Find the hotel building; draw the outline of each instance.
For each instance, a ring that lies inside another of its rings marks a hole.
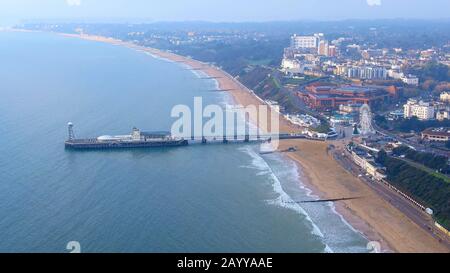
[[[297,36],[295,33],[291,38],[291,47],[297,49],[317,49],[319,45],[319,42],[323,39],[323,35],[322,33],[318,33],[311,36]]]
[[[413,99],[411,99],[403,106],[404,108],[404,117],[407,118],[417,117],[420,120],[427,120],[434,119],[435,115],[435,111],[433,106],[428,103],[422,101],[418,101]]]

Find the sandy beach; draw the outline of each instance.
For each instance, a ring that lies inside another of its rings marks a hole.
[[[366,185],[357,178],[346,172],[327,152],[327,144],[323,142],[317,142],[305,140],[290,140],[281,142],[280,150],[294,146],[298,147],[298,151],[286,154],[298,164],[300,168],[306,176],[306,185],[310,188],[319,196],[325,198],[337,198],[345,196],[363,196],[365,198],[343,202],[337,205],[337,211],[356,229],[362,232],[369,240],[381,242],[383,251],[392,252],[449,252],[448,248],[440,243],[397,209],[375,193]],[[185,57],[155,49],[142,47],[130,43],[103,37],[85,35],[63,34],[65,36],[72,37],[124,46],[149,53],[159,57],[186,64],[194,69],[202,71],[218,81],[220,89],[229,91],[236,103],[243,106],[264,104],[264,102],[230,75],[216,67]],[[295,132],[299,129],[283,118],[280,118],[280,132]]]
[[[346,171],[327,153],[327,143],[301,140],[291,140],[282,142],[280,149],[292,146],[298,147],[298,151],[287,155],[300,164],[303,171],[307,176],[306,184],[320,197],[328,199],[352,196],[359,196],[364,198],[337,203],[336,209],[352,226],[363,233],[368,239],[381,242],[383,250],[405,253],[430,252],[441,252],[448,253],[449,249],[439,242],[392,205],[379,196],[363,182]]]

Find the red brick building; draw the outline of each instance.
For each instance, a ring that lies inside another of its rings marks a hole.
[[[298,92],[298,95],[304,99],[304,100],[310,107],[321,110],[333,110],[344,104],[366,104],[366,103],[372,107],[377,107],[389,101],[391,95],[392,94],[382,87],[370,86],[371,87],[364,86],[348,85],[344,86],[330,85],[325,85],[320,83],[316,83],[306,87],[304,91]]]

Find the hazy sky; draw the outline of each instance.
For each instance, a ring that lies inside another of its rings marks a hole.
[[[284,20],[330,20],[354,18],[419,18],[423,19],[438,18],[450,18],[450,0],[0,0],[0,20],[37,19],[43,18],[74,19],[112,19],[116,18],[127,19],[136,18],[159,21],[178,21],[193,20],[216,21],[261,21]]]

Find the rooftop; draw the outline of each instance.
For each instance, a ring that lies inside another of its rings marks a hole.
[[[429,128],[423,131],[422,134],[427,134],[439,136],[450,136],[450,128],[442,127],[440,128]]]
[[[376,91],[376,89],[367,87],[357,86],[344,86],[346,87],[341,87],[336,89],[336,91],[345,92],[363,93],[366,93]]]

